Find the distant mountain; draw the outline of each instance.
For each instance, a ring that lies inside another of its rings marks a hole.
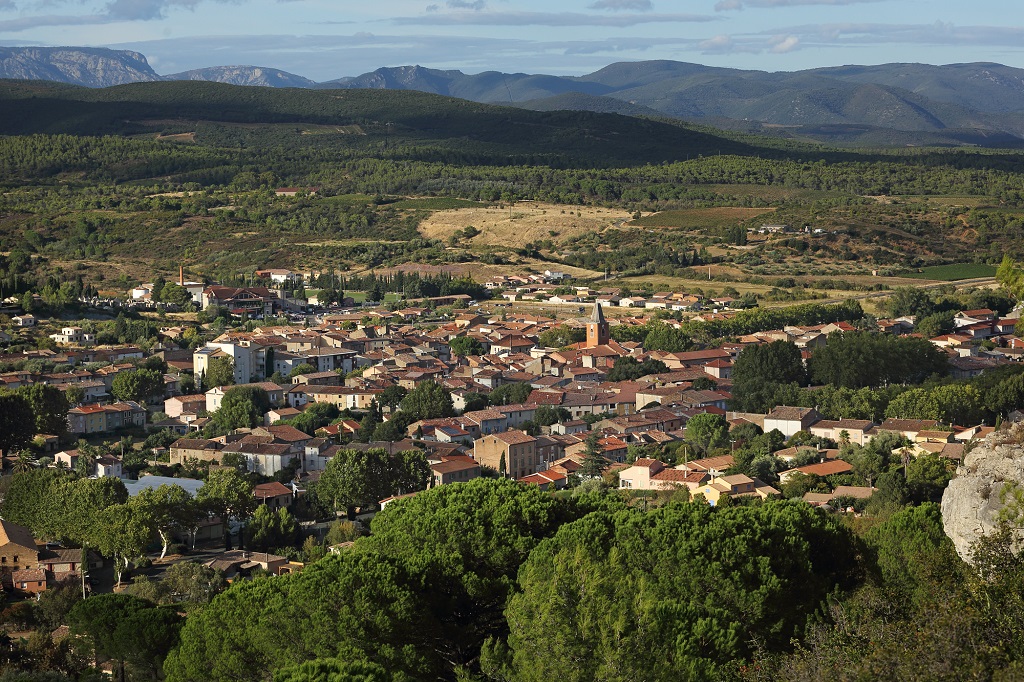
[[[54,81],[90,87],[105,87],[136,82],[160,81],[161,77],[153,71],[144,55],[132,51],[98,48],[56,47],[28,47],[18,48],[0,47],[0,78],[13,79]]]
[[[749,122],[800,128],[799,135],[830,142],[877,144],[879,139],[891,139],[893,144],[959,144],[992,143],[1024,136],[1024,70],[993,64],[965,64],[942,66],[911,64],[832,67],[793,72],[769,72],[712,67],[665,60],[616,63],[580,78],[491,72],[473,75],[414,66],[384,68],[361,76],[324,83],[318,87],[412,89],[488,103],[509,103],[536,110],[568,109],[618,113],[626,115],[665,116],[741,129]],[[843,130],[838,135],[825,130]],[[610,100],[624,103],[616,107]]]
[[[412,90],[480,102],[544,111],[562,109],[637,116],[666,117],[740,130],[760,125],[785,127],[785,135],[846,144],[877,144],[879,140],[891,140],[890,144],[984,144],[989,146],[1024,137],[1024,70],[990,63],[944,65],[908,64],[827,67],[793,72],[770,72],[724,68],[665,60],[614,63],[586,76],[572,77],[490,71],[476,74],[414,66],[386,67],[365,74],[319,83],[277,69],[248,66],[212,67],[164,77],[170,80],[203,80],[232,84],[290,88]],[[0,77],[52,80],[92,87],[143,80],[161,80],[138,53],[70,48],[1,48]]]
[[[255,66],[219,66],[200,69],[164,76],[164,80],[187,80],[217,82],[235,85],[290,88],[309,88],[316,87],[316,82],[281,70],[271,68]]]

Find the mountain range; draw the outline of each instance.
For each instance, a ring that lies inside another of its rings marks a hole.
[[[0,78],[48,80],[93,87],[157,80],[197,80],[274,88],[415,90],[485,103],[495,103],[542,111],[562,109],[681,119],[735,130],[846,143],[875,144],[978,144],[988,146],[1020,146],[1024,137],[1024,70],[993,63],[936,65],[908,64],[827,67],[791,72],[770,72],[722,68],[664,60],[614,63],[591,74],[575,77],[490,71],[476,74],[414,66],[386,67],[366,74],[319,83],[278,69],[255,66],[219,66],[162,76],[156,73],[140,53],[96,48],[27,48],[0,48]]]

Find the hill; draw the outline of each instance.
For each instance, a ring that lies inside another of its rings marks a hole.
[[[1024,70],[993,63],[937,65],[917,64],[848,65],[791,72],[771,72],[714,67],[668,60],[614,63],[590,74],[576,77],[491,71],[475,74],[413,65],[381,68],[368,73],[319,83],[269,66],[218,66],[159,77],[142,56],[133,52],[80,48],[1,48],[0,77],[45,80],[95,87],[162,80],[203,80],[238,85],[325,90],[394,90],[415,91],[485,103],[509,105],[540,111],[566,110],[673,118],[739,130],[758,125],[786,127],[786,137],[844,145],[1019,145],[1015,138],[1024,138]]]
[[[558,165],[612,165],[682,160],[705,154],[752,155],[770,153],[753,144],[675,123],[583,111],[536,112],[411,91],[379,90],[283,90],[194,81],[140,83],[101,89],[92,89],[7,80],[0,87],[4,116],[0,118],[0,134],[22,135],[37,133],[100,134],[195,133],[197,141],[228,145],[246,144],[333,145],[363,148],[371,142],[394,146],[439,147],[461,155],[466,162],[541,162]],[[249,124],[262,124],[268,127],[255,132]]]
[[[53,81],[91,87],[101,87],[138,82],[158,81],[161,77],[153,71],[144,55],[133,51],[98,48],[62,48],[30,47],[20,48],[0,47],[0,78]]]
[[[615,63],[596,72],[576,78],[488,72],[469,76],[458,71],[438,71],[417,66],[379,69],[371,74],[325,83],[320,87],[413,89],[450,95],[482,102],[519,102],[528,108],[548,109],[557,106],[637,115],[631,107],[659,115],[741,128],[740,122],[757,122],[774,126],[802,126],[804,137],[830,142],[876,144],[885,137],[893,144],[971,144],[1024,136],[1024,71],[993,64],[939,66],[892,64],[869,67],[840,67],[776,73],[713,67],[665,60]],[[839,136],[818,133],[820,126],[847,126],[846,134]],[[626,108],[610,107],[608,98],[631,105]],[[853,133],[859,126],[872,133],[863,136]],[[894,131],[886,135],[877,135],[877,129]]]
[[[193,70],[165,76],[165,80],[179,80],[202,81],[225,83],[235,85],[288,88],[308,88],[316,86],[315,82],[297,75],[276,69],[256,66],[220,66]]]

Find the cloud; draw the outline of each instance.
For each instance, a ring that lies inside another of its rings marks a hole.
[[[0,33],[12,33],[43,27],[90,25],[100,25],[128,21],[151,21],[165,18],[169,9],[173,7],[180,7],[194,10],[203,0],[110,0],[100,13],[85,15],[71,15],[47,14],[21,17],[14,19],[0,21]],[[10,0],[0,0],[0,9],[5,9],[14,5]],[[215,0],[219,2],[239,2],[242,0]]]
[[[797,37],[804,43],[814,42],[820,46],[856,46],[872,44],[915,44],[949,46],[1001,46],[1019,48],[1024,42],[1024,26],[959,26],[949,23],[937,22],[929,24],[898,24],[854,23],[850,22],[793,26],[765,31],[759,35]]]
[[[587,7],[591,9],[617,11],[650,11],[654,8],[651,0],[598,0]]]
[[[450,8],[461,9],[467,9],[477,11],[484,9],[486,6],[486,0],[446,0],[446,6]]]
[[[837,6],[881,2],[886,0],[720,0],[715,6],[716,11],[742,10],[746,7],[767,8],[773,8],[814,5]]]
[[[115,20],[106,15],[41,15],[0,21],[0,33],[15,33],[41,27],[88,25],[111,23]]]
[[[630,14],[610,16],[568,12],[557,13],[512,11],[508,12],[491,11],[485,12],[464,11],[447,13],[431,13],[427,15],[415,17],[396,17],[391,22],[398,25],[452,25],[539,26],[564,27],[573,26],[599,26],[620,28],[653,23],[683,23],[716,21],[712,16],[692,14]]]
[[[797,49],[800,42],[799,38],[792,36],[780,36],[770,49],[770,53],[779,54],[787,53]]]

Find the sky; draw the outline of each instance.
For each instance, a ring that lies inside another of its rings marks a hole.
[[[358,75],[385,66],[417,65],[475,73],[489,70],[581,76],[614,62],[665,59],[736,68],[783,71],[844,64],[997,62],[1024,68],[1024,6],[1016,0],[626,0],[0,0],[0,46],[87,46],[137,50],[145,55],[156,72],[164,75],[206,66],[253,65],[276,68],[318,81]]]

